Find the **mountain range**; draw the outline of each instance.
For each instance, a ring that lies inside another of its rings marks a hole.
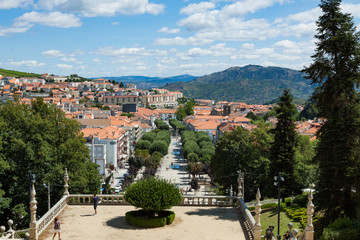
[[[102,77],[102,78],[116,81],[117,82],[123,82],[124,84],[129,83],[135,83],[139,89],[145,89],[158,88],[170,83],[182,81],[183,82],[187,82],[197,78],[196,76],[188,75],[177,75],[179,76],[167,77],[164,78],[158,77],[134,76],[109,77]]]
[[[176,82],[166,84],[163,88],[173,91],[181,91],[187,98],[206,99],[211,99],[217,101],[229,101],[244,102],[248,104],[262,104],[276,99],[282,94],[282,90],[286,88],[290,88],[295,100],[305,100],[309,98],[313,92],[314,86],[310,85],[310,81],[306,80],[300,71],[278,67],[264,67],[256,65],[248,65],[243,67],[232,67],[223,71],[203,76],[187,82]]]

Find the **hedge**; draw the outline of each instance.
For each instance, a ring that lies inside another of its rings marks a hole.
[[[130,211],[126,213],[126,222],[131,225],[139,227],[149,227],[147,228],[156,227],[161,227],[163,226],[172,224],[175,218],[175,213],[172,211],[163,211],[159,212],[158,216],[152,217],[148,217],[145,211],[143,210],[137,210],[133,211]]]

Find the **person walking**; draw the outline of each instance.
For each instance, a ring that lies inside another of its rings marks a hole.
[[[94,206],[94,213],[95,211],[94,216],[98,215],[97,214],[97,205],[101,203],[102,199],[100,198],[99,198],[95,193],[93,198],[92,198]]]
[[[54,239],[56,235],[57,232],[58,234],[58,239],[61,240],[60,236],[61,228],[61,224],[64,224],[61,222],[60,221],[58,217],[55,217],[54,222],[54,234],[52,240],[54,240]]]

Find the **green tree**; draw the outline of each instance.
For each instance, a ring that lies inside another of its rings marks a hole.
[[[296,187],[297,183],[294,173],[295,157],[295,148],[297,145],[297,136],[295,120],[294,116],[296,112],[296,108],[292,101],[292,96],[289,89],[283,90],[283,94],[280,98],[278,105],[275,110],[277,115],[277,121],[275,129],[273,129],[274,137],[274,141],[271,146],[271,151],[270,158],[271,162],[270,169],[270,174],[269,176],[271,180],[281,172],[282,176],[285,178],[285,182],[282,183],[283,188],[282,192],[283,196],[291,196],[292,193],[296,193],[300,190]]]
[[[303,70],[307,78],[311,80],[313,84],[319,84],[318,102],[319,116],[327,119],[318,133],[319,142],[315,159],[319,166],[319,178],[316,184],[316,193],[315,198],[317,209],[324,211],[324,221],[328,223],[337,219],[339,215],[344,214],[350,217],[355,217],[356,213],[354,210],[359,203],[359,149],[359,99],[353,86],[360,80],[360,57],[359,34],[356,30],[351,15],[341,12],[341,0],[322,0],[320,6],[323,12],[317,22],[318,32],[316,36],[317,40],[315,53],[312,57],[314,62]]]
[[[119,87],[122,88],[124,88],[124,83],[122,82],[121,81]]]
[[[185,111],[184,107],[180,106],[175,113],[177,119],[181,121],[187,116]]]
[[[169,209],[173,206],[179,204],[181,200],[181,196],[179,188],[165,179],[157,179],[152,177],[150,178],[142,179],[131,185],[127,188],[124,196],[126,201],[137,208],[140,208],[146,211],[148,216],[153,216],[157,213],[165,209]]]
[[[59,109],[52,105],[44,103],[41,98],[32,101],[31,105],[26,105],[15,102],[9,102],[0,106],[0,162],[1,166],[0,175],[4,199],[12,198],[9,208],[3,209],[4,214],[2,214],[1,222],[11,217],[18,225],[27,224],[28,218],[16,213],[28,212],[29,192],[29,181],[27,180],[29,171],[36,174],[35,188],[37,189],[37,195],[38,207],[37,211],[39,216],[43,215],[47,210],[47,191],[42,187],[43,183],[50,183],[53,188],[51,195],[52,203],[58,201],[61,197],[63,193],[63,178],[64,170],[67,166],[71,183],[68,190],[72,193],[94,193],[99,191],[100,179],[96,164],[92,163],[90,159],[89,151],[85,144],[85,140],[80,131],[80,124],[75,120],[65,118],[65,114]],[[17,212],[11,211],[17,208]],[[1,225],[6,223],[0,222]]]
[[[230,132],[225,133],[216,144],[216,148],[215,155],[210,164],[210,176],[215,183],[220,184],[223,189],[228,189],[232,185],[233,189],[237,189],[237,179],[239,170],[245,172],[245,186],[249,186],[245,188],[245,195],[246,201],[253,199],[256,193],[256,188],[262,186],[262,193],[265,197],[270,195],[268,191],[266,191],[269,187],[263,187],[269,185],[268,181],[269,167],[269,155],[270,145],[273,140],[272,134],[270,132],[270,124],[258,123],[258,126],[251,133],[249,130],[239,127]],[[273,188],[272,181],[269,188]]]
[[[151,145],[150,149],[150,153],[159,152],[164,156],[168,153],[168,146],[166,142],[161,140],[155,140]]]

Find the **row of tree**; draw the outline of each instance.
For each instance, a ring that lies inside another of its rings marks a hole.
[[[183,149],[183,154],[184,158],[186,158],[188,162],[196,162],[209,163],[212,157],[214,156],[215,152],[215,148],[209,136],[206,132],[198,131],[189,131],[187,130],[182,132],[182,140],[181,138]]]
[[[183,124],[179,121],[176,119],[170,119],[169,122],[170,126],[174,129],[173,130],[177,131],[181,134],[183,131],[187,130],[187,126]]]

